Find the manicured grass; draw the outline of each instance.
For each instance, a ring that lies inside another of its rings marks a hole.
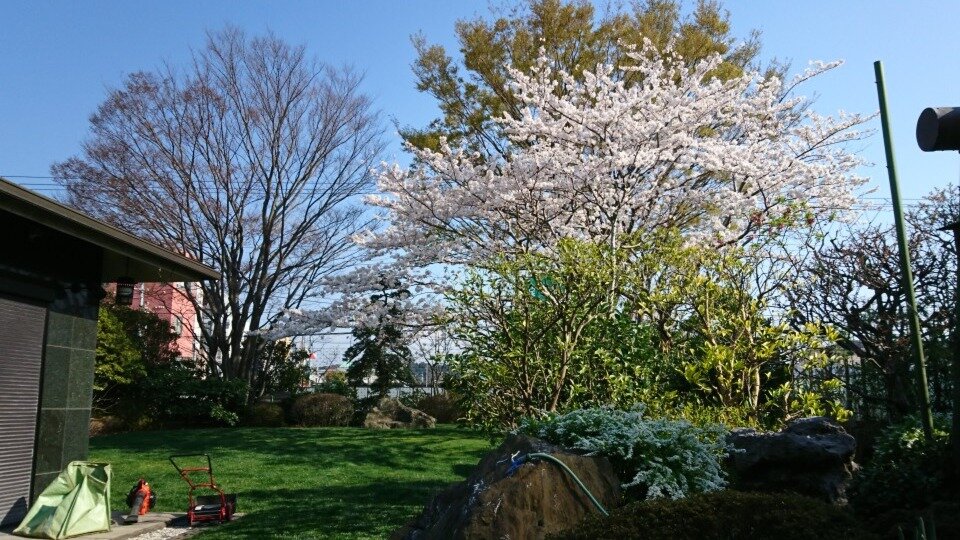
[[[447,425],[431,430],[403,430],[377,431],[354,428],[255,428],[184,430],[134,433],[94,437],[90,443],[90,459],[113,464],[112,501],[114,509],[125,509],[126,493],[142,475],[159,495],[156,510],[184,512],[187,505],[187,488],[167,459],[170,454],[210,453],[215,477],[227,492],[238,493],[238,511],[247,515],[239,521],[206,530],[199,536],[207,540],[226,538],[384,538],[419,512],[437,490],[465,477],[490,445],[485,436]]]

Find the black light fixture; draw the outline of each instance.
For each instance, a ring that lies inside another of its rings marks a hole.
[[[116,286],[116,304],[120,305],[128,306],[132,305],[134,289],[136,283],[132,277],[122,276],[117,279]]]
[[[931,107],[923,110],[917,121],[916,136],[919,148],[924,151],[960,150],[960,107]]]
[[[923,151],[960,151],[960,107],[932,107],[923,110],[918,119],[916,133],[918,145]],[[960,272],[958,272],[955,292],[954,325],[951,338],[953,350],[952,367],[953,400],[950,442],[951,458],[955,470],[960,471]],[[960,255],[960,221],[955,221],[940,228],[941,231],[953,231],[955,249]]]

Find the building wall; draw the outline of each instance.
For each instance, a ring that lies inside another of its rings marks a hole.
[[[5,254],[0,260],[0,290],[6,293],[34,300],[48,308],[42,356],[36,360],[41,366],[39,403],[31,494],[34,500],[67,463],[74,460],[84,460],[87,456],[97,333],[97,316],[103,292],[100,286],[103,252],[99,249],[57,232],[45,228],[22,217],[0,212],[0,227],[5,233]]]
[[[3,195],[0,213],[0,230],[4,230],[4,252],[0,260],[0,292],[3,296],[33,307],[32,312],[24,307],[24,323],[13,327],[36,338],[24,348],[21,355],[11,357],[22,363],[26,357],[34,367],[25,379],[31,383],[28,408],[36,395],[36,415],[8,416],[15,421],[8,424],[34,439],[32,458],[30,496],[34,501],[69,462],[87,459],[96,352],[98,312],[104,293],[101,284],[129,274],[144,279],[163,279],[168,271],[175,275],[212,277],[213,273],[182,265],[172,254],[159,255],[153,246],[131,241],[102,224],[95,226],[50,202],[38,203],[33,196],[22,196],[7,189]],[[15,488],[19,498],[26,487],[21,476]],[[6,454],[20,466],[23,455]],[[170,305],[170,314],[181,312],[175,300]],[[189,336],[193,335],[193,324],[185,324]],[[18,312],[14,306],[9,310],[14,320]]]
[[[179,355],[184,358],[197,358],[200,350],[198,339],[197,318],[197,312],[187,296],[187,287],[196,287],[192,284],[177,283],[173,284],[159,283],[146,283],[135,286],[132,307],[148,310],[170,324],[175,331],[179,327],[178,337],[175,344]]]
[[[77,291],[69,289],[59,291],[49,307],[46,329],[47,338],[44,349],[32,495],[35,499],[70,461],[83,460],[87,457],[96,348],[98,307],[96,300],[90,299],[90,291],[85,288]]]

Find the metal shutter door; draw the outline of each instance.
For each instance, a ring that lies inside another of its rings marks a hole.
[[[34,305],[0,298],[0,525],[19,522],[28,510],[33,463],[41,367],[42,348],[46,315],[46,308]]]

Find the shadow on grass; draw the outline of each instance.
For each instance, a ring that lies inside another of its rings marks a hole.
[[[472,472],[476,465],[476,463],[470,464],[462,463],[451,465],[451,470],[454,475],[465,478]]]
[[[441,427],[434,430],[373,431],[354,428],[326,428],[312,429],[274,428],[210,429],[131,433],[98,437],[91,440],[91,457],[114,463],[113,505],[121,509],[126,491],[140,476],[146,477],[159,494],[157,511],[185,511],[187,488],[166,459],[169,454],[210,453],[215,474],[225,491],[238,494],[238,511],[247,514],[240,521],[204,530],[201,538],[382,538],[414,517],[437,491],[468,475],[483,453],[489,450],[489,441],[479,434],[451,427]]]
[[[260,501],[262,508],[248,513],[239,521],[207,530],[202,537],[211,539],[228,538],[259,539],[272,538],[385,538],[394,530],[411,520],[436,492],[448,484],[441,482],[378,482],[363,486],[318,488],[293,490],[289,489],[255,490],[246,492],[245,496]],[[416,511],[411,511],[410,504],[415,501],[421,501]],[[322,527],[318,530],[318,522],[322,522]],[[317,532],[322,529],[322,535]]]
[[[240,429],[207,429],[132,433],[98,437],[91,440],[92,448],[109,449],[133,454],[154,452],[164,448],[181,453],[236,453],[260,455],[266,464],[280,465],[301,463],[307,461],[316,464],[321,463],[348,462],[356,464],[377,464],[385,466],[409,466],[413,459],[428,456],[444,438],[473,437],[472,433],[452,428],[441,428],[437,430],[408,430],[376,431],[353,428],[315,429],[278,428],[244,428]]]

